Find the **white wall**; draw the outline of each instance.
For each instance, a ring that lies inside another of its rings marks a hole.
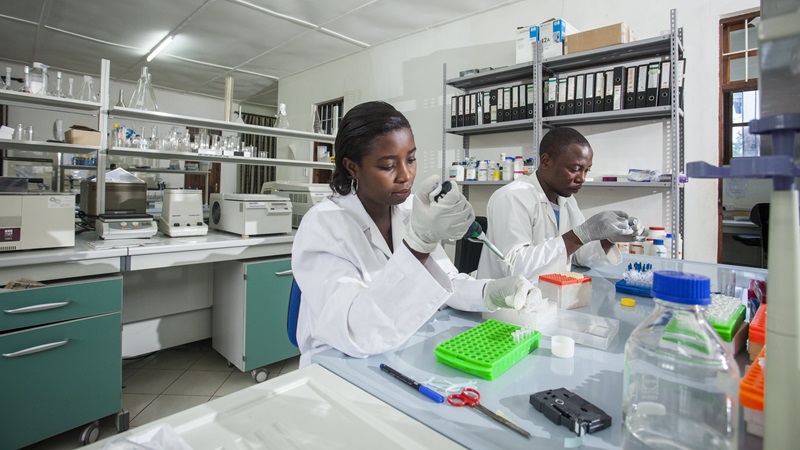
[[[310,124],[306,113],[312,104],[323,100],[345,96],[345,110],[363,101],[378,99],[392,103],[407,116],[413,127],[418,149],[419,177],[440,172],[443,134],[442,63],[448,63],[447,78],[455,78],[460,70],[513,64],[515,60],[514,32],[516,27],[538,23],[553,17],[563,17],[580,31],[625,21],[640,39],[657,36],[669,28],[669,10],[677,9],[678,25],[684,27],[684,41],[687,60],[685,86],[685,158],[686,162],[701,160],[716,164],[718,157],[718,23],[720,16],[759,6],[759,0],[670,0],[662,2],[627,0],[600,2],[589,0],[529,0],[494,10],[390,42],[281,80],[279,99],[287,104],[292,128],[305,129]],[[595,149],[595,173],[626,173],[629,167],[660,166],[665,159],[662,150],[667,134],[661,122],[634,125],[580,127]],[[717,251],[717,181],[692,179],[686,188],[684,254],[687,259],[715,262]],[[653,224],[664,220],[664,211],[652,207],[654,196],[643,196],[630,190],[609,192],[585,187],[577,199],[590,213],[600,208],[621,207]],[[479,145],[494,156],[502,149],[510,154],[532,148],[529,133],[513,133],[500,137],[472,138],[471,146]],[[470,188],[470,198],[479,214],[483,210],[490,190]],[[447,161],[452,161],[456,150],[461,148],[461,137],[446,134]]]

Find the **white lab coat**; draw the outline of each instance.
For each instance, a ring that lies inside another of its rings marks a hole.
[[[407,340],[443,305],[470,311],[486,311],[481,293],[486,282],[459,273],[440,246],[430,255],[425,265],[420,264],[403,242],[404,230],[411,214],[411,199],[392,208],[392,237],[394,252],[390,250],[377,227],[355,195],[334,195],[315,206],[305,215],[295,237],[292,252],[292,271],[302,293],[297,332],[297,342],[301,352],[300,367],[310,364],[311,355],[333,347],[353,357],[365,357],[395,349]]]
[[[584,267],[597,267],[621,263],[621,254],[615,246],[606,254],[598,240],[583,246],[568,259],[565,243],[561,236],[586,220],[573,197],[558,197],[560,219],[557,225],[553,209],[535,174],[520,178],[499,189],[491,196],[487,206],[488,229],[487,237],[507,257],[513,268],[500,261],[493,253],[484,248],[481,253],[477,274],[479,278],[499,278],[514,275],[521,275],[533,281],[537,280],[539,275],[570,271],[572,262]]]

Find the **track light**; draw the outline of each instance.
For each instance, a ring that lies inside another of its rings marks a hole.
[[[150,51],[146,59],[148,63],[153,60],[158,54],[172,42],[173,36],[169,35],[158,44],[154,49]]]

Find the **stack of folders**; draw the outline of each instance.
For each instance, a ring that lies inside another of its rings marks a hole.
[[[521,84],[512,86],[500,87],[487,91],[470,93],[451,97],[451,116],[450,127],[453,128],[529,119],[533,118],[534,99],[535,91],[533,84]]]
[[[546,80],[543,87],[543,116],[546,117],[650,107],[671,105],[670,61],[658,61],[629,67],[620,66],[597,72],[589,72],[561,77],[553,77]],[[684,66],[684,60],[678,60],[679,99],[682,101]]]

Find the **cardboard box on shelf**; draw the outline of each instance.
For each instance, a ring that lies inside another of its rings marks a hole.
[[[636,41],[634,34],[625,23],[618,23],[612,25],[568,35],[564,45],[564,54],[572,54],[588,50]]]
[[[532,48],[531,44],[538,41],[539,28],[536,24],[531,26],[519,27],[518,26],[516,34],[516,64],[526,63],[532,61]]]
[[[100,146],[100,133],[97,131],[91,131],[76,129],[70,129],[65,134],[66,142],[71,144],[86,145],[91,145]]]
[[[577,29],[562,19],[556,19],[554,18],[539,24],[539,39],[541,40],[543,48],[543,58],[548,58],[565,54],[564,49],[564,42],[567,36],[574,34],[579,33]]]

